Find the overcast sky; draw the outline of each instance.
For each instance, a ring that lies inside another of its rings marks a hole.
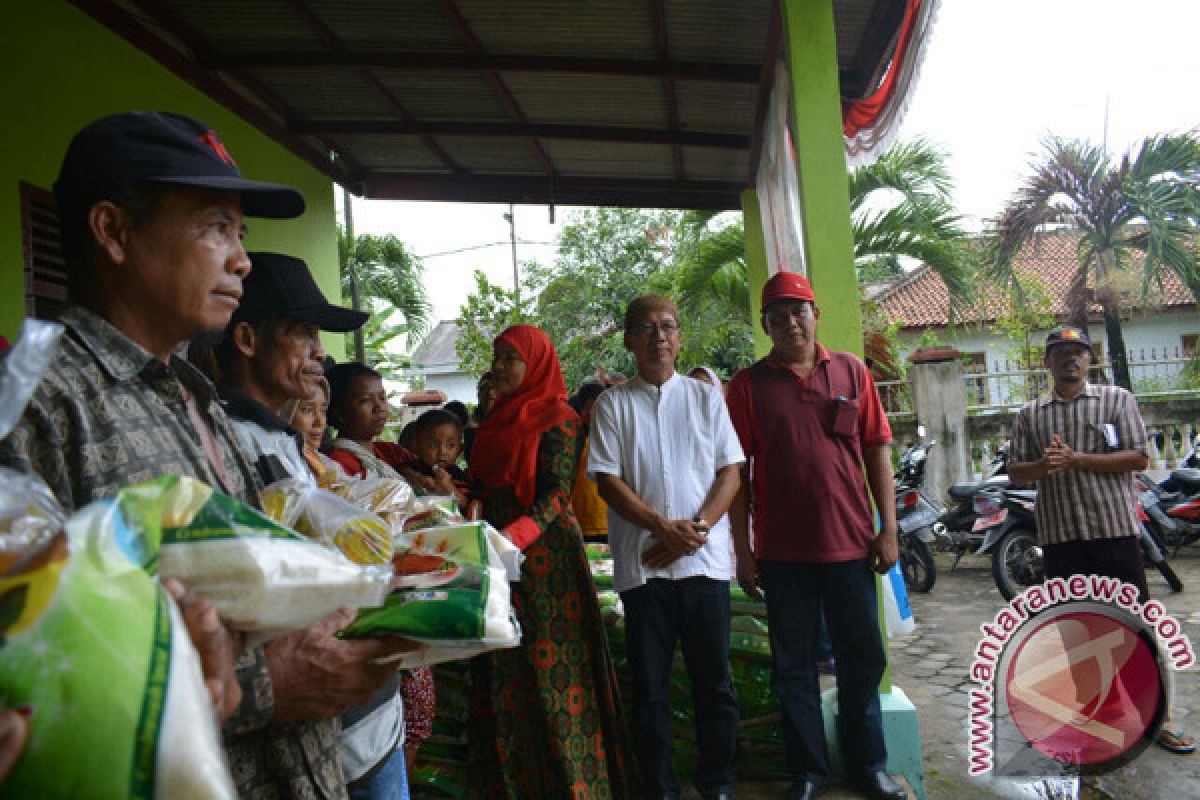
[[[1193,0],[1015,0],[989,4],[975,0],[943,0],[900,133],[902,138],[924,134],[949,152],[958,206],[974,223],[995,215],[1019,182],[1045,133],[1102,141],[1107,98],[1109,152],[1119,153],[1147,134],[1189,130],[1200,125],[1200,96],[1195,83],[1200,73],[1200,49],[1195,42],[1200,26],[1200,2]],[[425,260],[426,285],[436,319],[454,319],[471,286],[473,269],[482,268],[493,281],[511,283],[512,267],[508,225],[503,218],[508,206],[356,200],[354,206],[355,232],[395,233]],[[546,206],[517,206],[515,215],[518,240],[550,243],[571,210],[557,208],[557,225],[550,225]],[[553,261],[554,249],[546,244],[518,244],[518,259]],[[442,254],[466,248],[478,248],[454,254]]]

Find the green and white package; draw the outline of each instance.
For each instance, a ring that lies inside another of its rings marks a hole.
[[[108,500],[91,504],[69,518],[66,531],[9,568],[0,581],[0,621],[5,637],[0,648],[0,705],[30,704],[34,709],[28,743],[0,793],[3,797],[84,800],[179,798],[186,800],[233,800],[236,796],[219,741],[216,719],[202,677],[199,660],[171,598],[143,568],[144,545],[133,526],[127,525],[120,502]]]

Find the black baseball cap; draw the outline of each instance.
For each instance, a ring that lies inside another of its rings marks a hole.
[[[255,252],[249,254],[253,269],[243,282],[243,294],[238,308],[232,316],[230,326],[243,321],[253,324],[284,316],[318,325],[321,330],[333,332],[349,332],[359,329],[369,317],[368,313],[330,304],[317,285],[306,263],[301,259],[277,253]]]
[[[102,200],[110,199],[122,189],[140,183],[150,183],[235,191],[241,193],[243,212],[246,216],[282,219],[297,217],[303,213],[306,205],[302,194],[292,187],[243,179],[235,161],[218,136],[209,126],[195,119],[176,113],[133,111],[104,117],[88,125],[75,136],[68,147],[53,191],[63,216],[79,212]]]
[[[1052,330],[1047,337],[1045,347],[1047,354],[1054,346],[1069,344],[1076,344],[1081,345],[1094,352],[1088,334],[1079,328],[1064,326]]]

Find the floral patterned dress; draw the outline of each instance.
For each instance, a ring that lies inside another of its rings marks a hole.
[[[602,800],[634,797],[632,768],[617,693],[617,683],[579,527],[569,501],[575,474],[579,422],[572,420],[543,432],[538,445],[536,496],[531,508],[522,508],[511,487],[475,486],[487,520],[499,529],[528,514],[537,524],[542,534],[526,548],[521,581],[513,586],[513,601],[524,633],[520,647],[477,658],[472,662],[472,715],[471,719],[472,797],[532,800]]]

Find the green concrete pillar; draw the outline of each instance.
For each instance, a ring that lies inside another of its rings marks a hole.
[[[772,345],[761,324],[761,299],[762,289],[769,276],[761,212],[756,190],[750,189],[742,192],[741,199],[744,221],[745,258],[747,265],[751,321],[754,334],[755,358],[764,358],[769,352]]]
[[[833,0],[781,0],[790,76],[799,191],[807,268],[822,315],[818,330],[819,339],[829,348],[862,354],[862,331],[859,292],[853,259],[853,243],[849,203],[833,9]]]

